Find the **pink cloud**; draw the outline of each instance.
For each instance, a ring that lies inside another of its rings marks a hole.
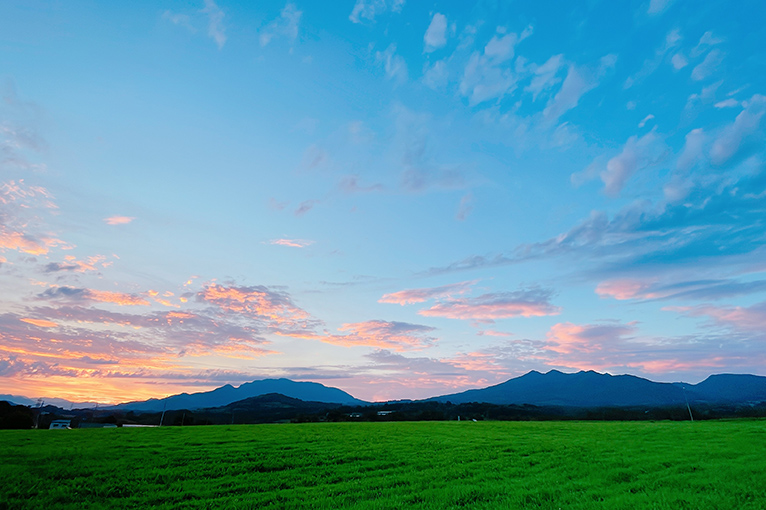
[[[502,337],[509,337],[514,336],[513,333],[497,331],[493,330],[482,330],[477,332],[477,336],[481,336]]]
[[[641,299],[649,299],[659,297],[657,293],[650,293],[646,291],[653,286],[654,281],[644,281],[632,279],[616,279],[602,282],[597,286],[595,292],[602,298],[610,297],[618,300]]]
[[[763,332],[766,324],[766,301],[748,307],[738,306],[720,306],[704,305],[692,307],[665,307],[663,310],[680,312],[688,316],[695,317],[708,317],[718,324],[729,327],[740,331]]]
[[[84,260],[78,260],[72,255],[64,257],[65,262],[61,263],[50,263],[45,266],[45,272],[48,273],[62,271],[70,271],[83,273],[90,271],[96,271],[100,268],[96,266],[107,267],[112,264],[106,262],[106,256],[99,255],[88,257]]]
[[[52,286],[37,297],[44,299],[63,299],[71,301],[88,301],[110,303],[122,306],[146,306],[151,303],[142,297],[132,294],[110,291],[102,291],[93,289],[66,287],[64,286],[60,287]]]
[[[275,239],[268,241],[268,244],[299,248],[304,248],[313,244],[315,241],[311,240],[295,239],[291,239],[281,238],[279,239]]]
[[[547,342],[546,349],[561,354],[584,353],[593,353],[611,347],[618,341],[622,340],[624,336],[634,331],[634,326],[616,325],[578,325],[570,323],[558,323],[551,327],[547,335]]]
[[[42,255],[47,254],[52,247],[61,246],[65,246],[64,241],[50,237],[36,237],[32,235],[8,229],[0,225],[0,250],[14,250],[33,255]]]
[[[419,311],[420,315],[431,317],[440,317],[456,319],[483,321],[521,317],[526,317],[556,315],[560,312],[560,308],[549,304],[550,292],[537,289],[511,292],[485,294],[476,298],[468,298],[452,299],[435,305],[430,308]]]
[[[399,322],[390,322],[378,320],[372,320],[364,322],[343,324],[338,330],[347,333],[341,335],[324,333],[320,334],[310,331],[276,331],[278,335],[321,341],[327,343],[348,347],[361,346],[366,346],[397,351],[418,350],[431,346],[437,339],[427,335],[436,329],[428,326]]]
[[[378,302],[383,303],[390,303],[402,305],[424,302],[430,299],[452,296],[458,294],[462,294],[468,291],[472,285],[476,284],[479,280],[466,281],[453,284],[429,288],[409,289],[383,295]]]
[[[309,331],[317,322],[311,315],[294,304],[287,293],[275,290],[262,286],[228,286],[217,284],[207,284],[197,295],[198,300],[213,304],[226,311],[256,320],[265,327],[274,328],[305,330]]]
[[[136,219],[135,217],[119,216],[112,216],[114,217],[105,218],[103,221],[110,225],[119,225],[128,224],[132,222],[132,221]]]

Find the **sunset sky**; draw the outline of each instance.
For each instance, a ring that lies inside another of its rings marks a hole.
[[[321,382],[366,400],[428,397],[497,383],[533,370],[589,370],[695,383],[714,373],[766,373],[766,4],[762,1],[462,1],[368,0],[247,2],[230,0],[112,2],[3,0],[0,11],[0,393],[104,402],[144,399],[275,377]]]

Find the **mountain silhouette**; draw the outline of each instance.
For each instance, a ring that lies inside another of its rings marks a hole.
[[[512,404],[530,404],[543,406],[597,407],[665,406],[683,404],[687,401],[713,403],[741,403],[766,400],[766,377],[747,375],[715,375],[696,385],[681,383],[660,383],[630,375],[612,375],[586,371],[569,374],[554,370],[544,373],[532,371],[524,375],[490,387],[435,397],[429,400],[455,403],[480,402],[505,405]]]
[[[137,401],[119,404],[108,408],[129,411],[154,411],[221,407],[242,400],[267,394],[277,393],[289,397],[305,401],[350,405],[363,405],[367,403],[357,399],[342,390],[313,382],[297,382],[283,378],[258,380],[242,384],[238,388],[228,384],[211,391],[190,394],[186,393],[171,396],[161,399],[151,399],[144,401]]]

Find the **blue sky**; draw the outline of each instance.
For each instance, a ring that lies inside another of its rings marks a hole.
[[[0,18],[0,392],[109,402],[206,389],[268,377],[321,381],[364,399],[415,398],[494,384],[533,369],[630,373],[657,380],[697,382],[713,372],[764,374],[766,307],[764,127],[766,107],[764,6],[759,2],[689,2],[658,0],[628,2],[418,2],[399,0],[353,0],[341,2],[201,2],[2,2]]]

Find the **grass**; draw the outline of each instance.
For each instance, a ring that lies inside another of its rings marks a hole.
[[[697,422],[423,422],[290,424],[138,429],[91,429],[64,431],[0,431],[0,508],[160,508],[355,509],[530,508],[763,509],[766,503],[766,420],[734,420]]]

